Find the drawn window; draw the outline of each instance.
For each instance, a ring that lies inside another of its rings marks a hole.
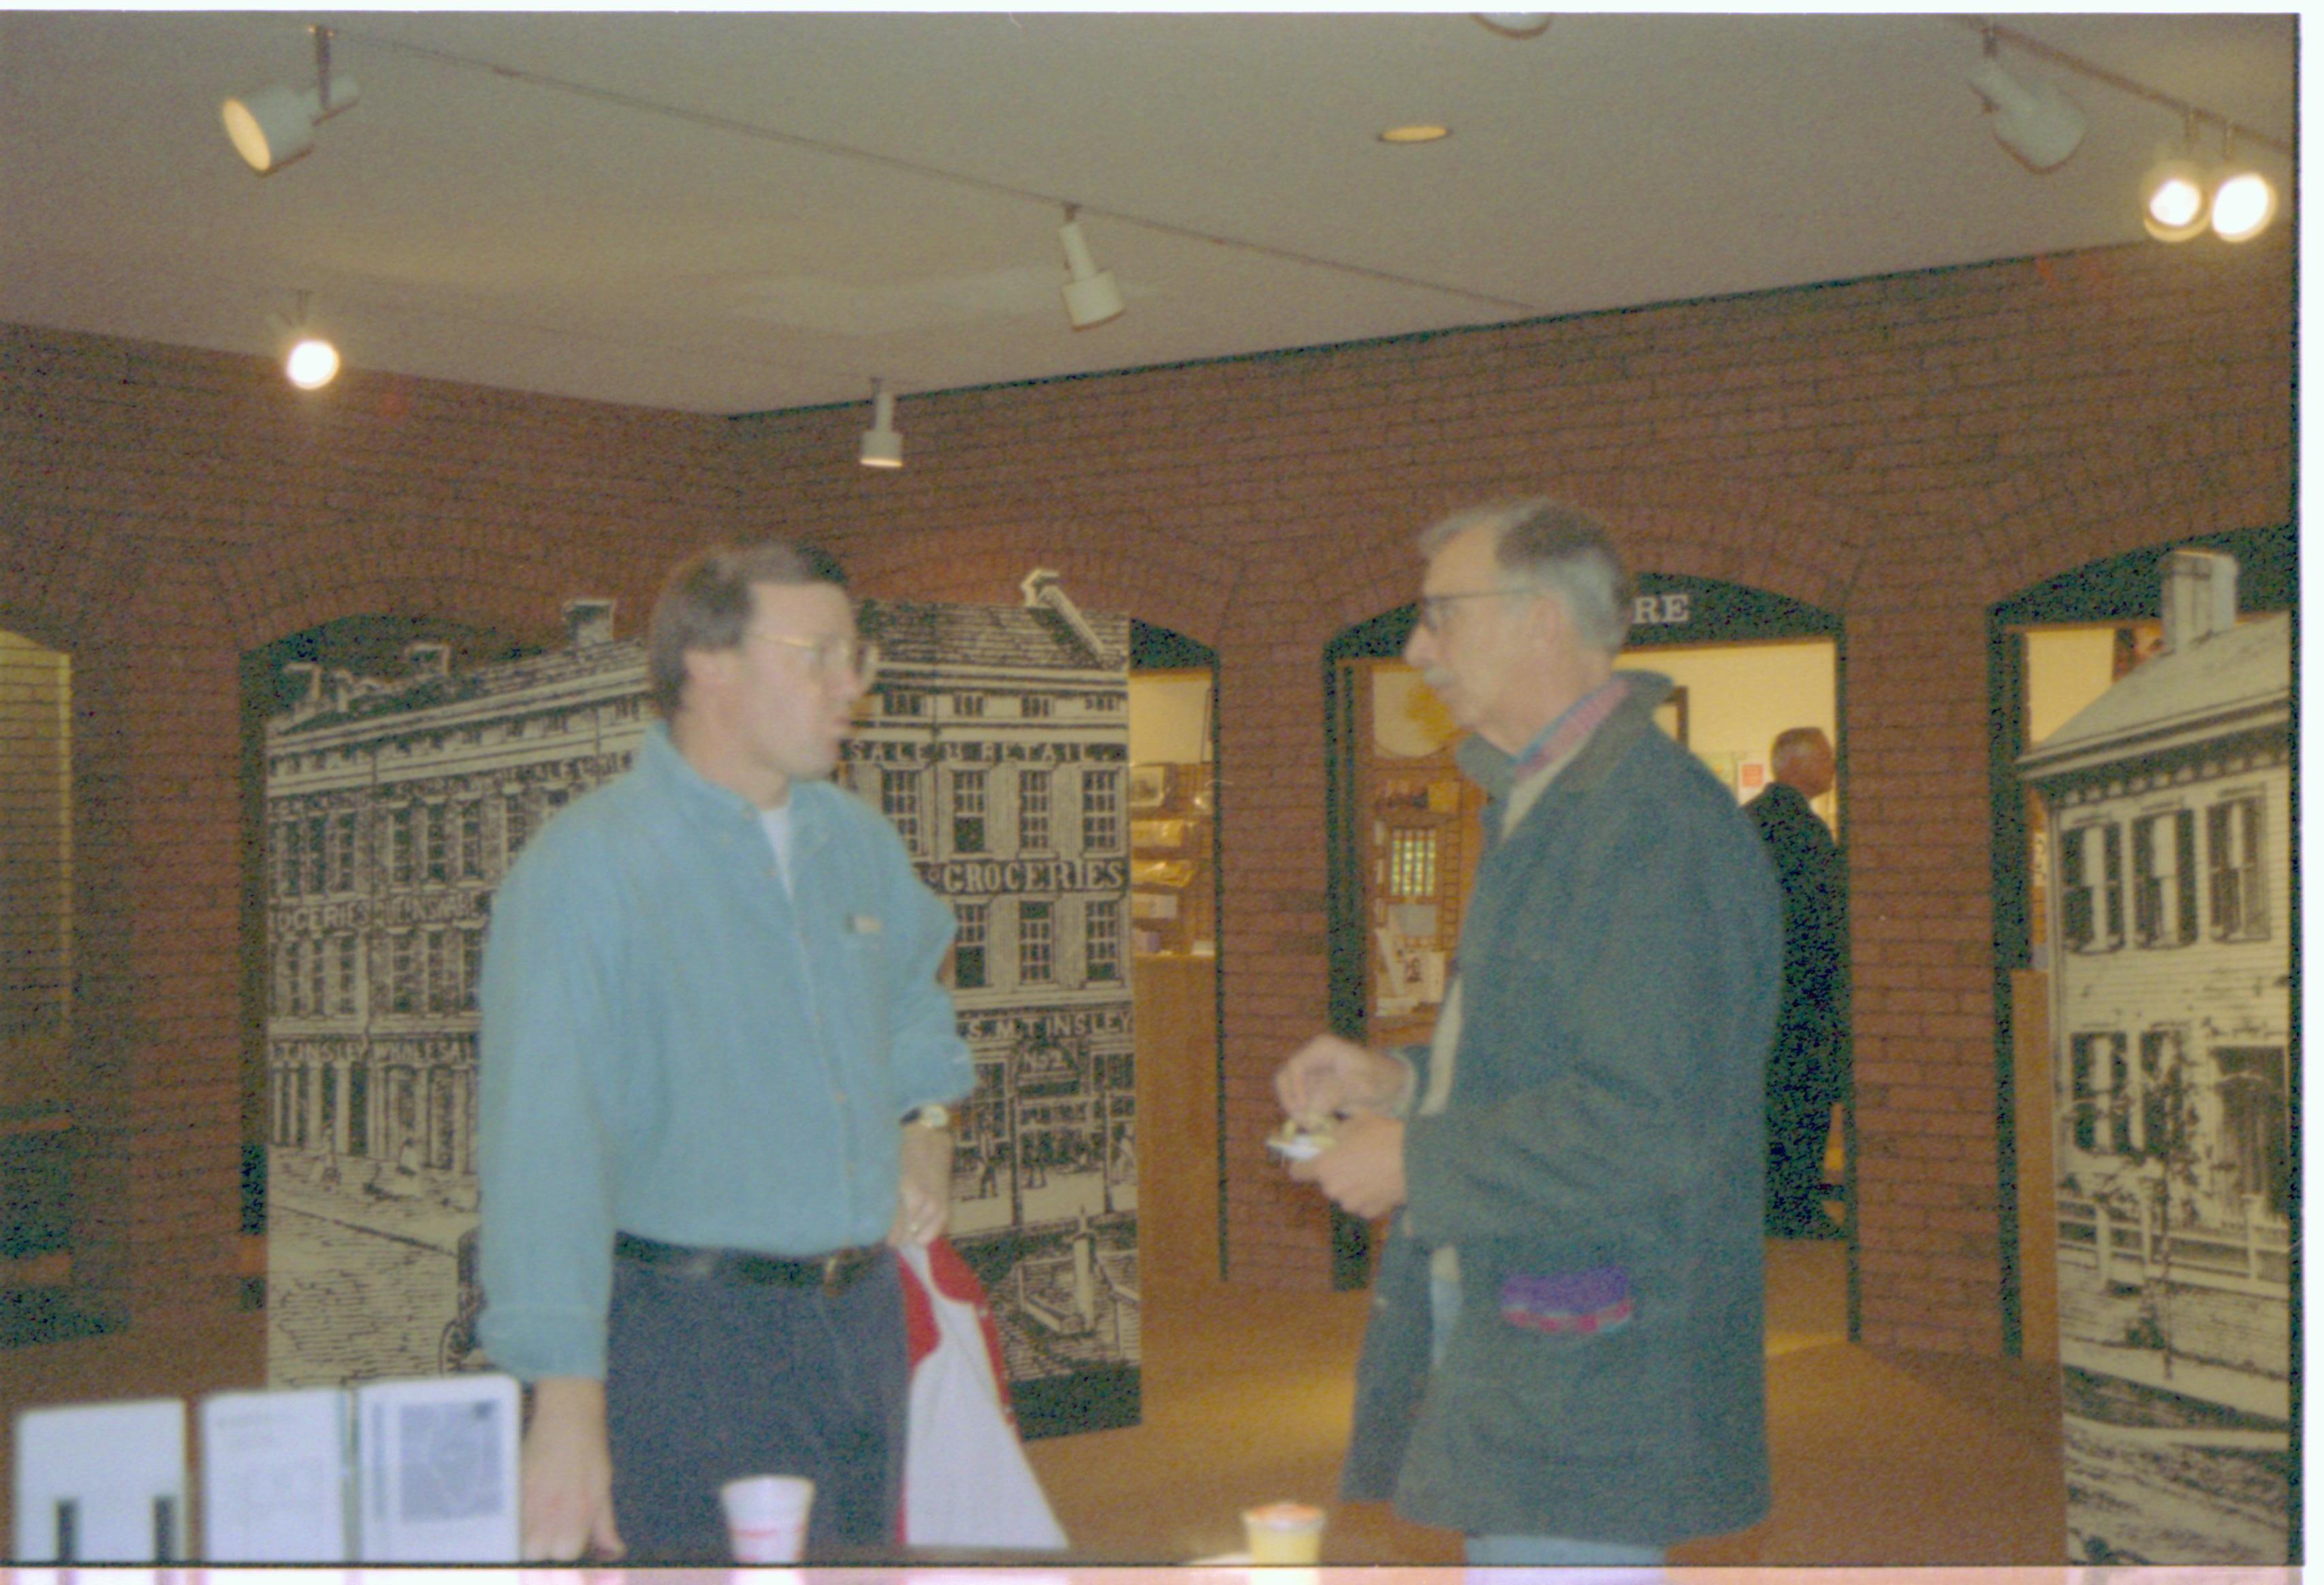
[[[328,941],[318,936],[307,944],[309,984],[306,1010],[311,1016],[324,1016],[329,1009],[329,991],[327,979],[329,962]]]
[[[1018,912],[1019,983],[1047,983],[1053,980],[1052,904],[1046,902],[1021,902]]]
[[[450,879],[450,857],[447,851],[450,834],[447,807],[439,806],[427,806],[423,811],[423,826],[425,833],[425,877],[430,882],[442,882]]]
[[[2221,1047],[2214,1050],[2221,1117],[2218,1161],[2235,1192],[2256,1198],[2276,1215],[2288,1217],[2291,1208],[2289,1142],[2284,1053],[2281,1047]]]
[[[416,811],[412,806],[401,805],[391,811],[388,832],[389,859],[388,868],[391,883],[399,886],[409,885],[413,881],[415,864],[415,825]]]
[[[2061,919],[2068,949],[2081,952],[2114,950],[2123,945],[2123,858],[2120,825],[2112,822],[2080,826],[2064,834],[2061,843]]]
[[[2173,1099],[2183,1083],[2182,1064],[2183,1038],[2179,1029],[2160,1027],[2143,1031],[2139,1042],[2138,1148],[2148,1156],[2169,1156],[2181,1146],[2179,1120],[2174,1115]]]
[[[960,717],[982,717],[984,713],[984,697],[981,694],[963,693],[954,696],[954,714]]]
[[[2125,1037],[2118,1032],[2074,1034],[2070,1044],[2070,1129],[2074,1147],[2093,1154],[2102,1150],[2101,1120],[2111,1106],[2111,1094],[2119,1084],[2125,1065]]]
[[[335,816],[333,823],[331,854],[327,878],[330,890],[343,893],[355,889],[357,884],[356,864],[357,817],[354,812],[343,812]]]
[[[2269,934],[2268,910],[2262,862],[2264,850],[2262,800],[2257,796],[2224,800],[2207,810],[2207,834],[2212,931],[2221,940],[2263,939]]]
[[[462,998],[460,1005],[463,1010],[475,1010],[477,1005],[477,991],[480,981],[484,935],[480,930],[469,929],[461,932],[461,972]]]
[[[407,1014],[417,1011],[415,992],[418,970],[416,963],[417,942],[414,933],[398,933],[393,939],[390,1011]]]
[[[358,937],[353,934],[343,934],[337,940],[337,970],[335,1010],[341,1015],[354,1015],[356,1011],[356,991]]]
[[[1047,718],[1052,715],[1052,699],[1044,696],[1022,696],[1020,702],[1020,716],[1027,718]]]
[[[2181,809],[2144,816],[2132,825],[2133,915],[2136,943],[2143,946],[2174,946],[2194,941],[2197,929],[2196,910],[2194,816],[2191,811]]]
[[[986,987],[986,950],[988,907],[984,904],[963,902],[954,905],[957,924],[954,950],[954,988],[962,990],[981,989]]]
[[[1051,844],[1050,825],[1051,810],[1051,773],[1046,769],[1027,769],[1020,774],[1019,791],[1019,851],[1047,850]]]
[[[1085,906],[1085,980],[1089,982],[1119,982],[1120,979],[1120,905],[1117,898],[1093,898]]]
[[[288,897],[300,896],[304,875],[304,824],[295,819],[279,823],[275,828],[278,841],[281,844],[278,870],[280,889]]]
[[[1120,772],[1116,769],[1093,769],[1084,774],[1083,791],[1083,848],[1085,854],[1117,851],[1123,843],[1120,814]]]
[[[503,867],[513,863],[529,836],[521,792],[512,791],[503,795]]]
[[[304,859],[305,891],[318,896],[326,889],[325,871],[327,852],[327,821],[325,816],[316,815],[305,820],[306,834]]]
[[[981,853],[986,851],[986,809],[987,773],[981,769],[955,769],[952,774],[953,823],[953,847],[955,853]]]
[[[466,800],[459,806],[459,872],[463,880],[481,880],[484,873],[484,820],[483,805],[480,800]]]
[[[368,1069],[357,1064],[348,1068],[346,1092],[348,1155],[365,1157],[369,1152]]]
[[[882,812],[895,828],[908,852],[917,856],[925,852],[922,830],[920,784],[918,773],[910,769],[882,769],[881,773],[881,805]]]

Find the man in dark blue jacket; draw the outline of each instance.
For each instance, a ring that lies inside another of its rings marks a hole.
[[[1471,736],[1459,758],[1488,791],[1487,847],[1461,930],[1457,970],[1431,1045],[1392,1055],[1322,1036],[1278,1071],[1277,1095],[1293,1120],[1331,1130],[1333,1145],[1292,1170],[1354,1215],[1394,1216],[1357,1380],[1356,1422],[1342,1491],[1353,1500],[1392,1497],[1404,1517],[1462,1530],[1472,1563],[1652,1564],[1674,1540],[1749,1526],[1768,1511],[1761,1226],[1762,1083],[1779,991],[1778,897],[1767,858],[1726,788],[1652,722],[1667,679],[1612,669],[1631,612],[1629,580],[1595,520],[1554,502],[1531,499],[1465,511],[1427,530],[1420,622],[1406,655]]]
[[[1831,745],[1820,728],[1792,727],[1776,737],[1771,751],[1773,783],[1745,809],[1766,845],[1783,891],[1783,998],[1766,1086],[1767,1170],[1766,1226],[1771,1236],[1826,1239],[1841,1233],[1821,1209],[1822,1167],[1831,1114],[1846,1088],[1845,881],[1841,858],[1830,831],[1810,804],[1831,788],[1836,769]]]

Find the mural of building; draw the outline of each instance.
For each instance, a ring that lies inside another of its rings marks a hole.
[[[286,668],[288,705],[266,728],[271,1381],[283,1387],[474,1365],[475,987],[492,889],[530,835],[567,802],[624,768],[651,717],[642,644],[613,639],[610,602],[567,604],[568,643],[550,652],[452,672],[447,644],[408,644],[405,675],[390,682],[318,661]],[[1084,615],[1048,575],[1034,575],[1024,608],[867,604],[863,625],[882,643],[883,669],[839,775],[894,823],[927,881],[955,908],[961,932],[950,969],[979,1081],[960,1120],[954,1237],[991,1286],[1030,1429],[1134,1416],[1138,1325],[1134,1089],[1127,933],[1127,618]]]
[[[2076,1562],[2285,1563],[2289,1556],[2292,1204],[2289,1101],[2297,1083],[2291,991],[2291,621],[2280,614],[2236,622],[2235,561],[2213,552],[2178,551],[2164,559],[2163,652],[2144,662],[2020,760],[2049,808],[2052,1055],[2061,1360],[2066,1379],[2069,1526]]]

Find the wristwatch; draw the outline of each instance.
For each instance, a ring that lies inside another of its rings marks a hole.
[[[948,1107],[936,1103],[928,1103],[917,1107],[904,1116],[901,1122],[906,1125],[914,1125],[932,1129],[949,1129],[952,1125],[952,1114]]]

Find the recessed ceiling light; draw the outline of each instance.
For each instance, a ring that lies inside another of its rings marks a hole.
[[[1452,134],[1450,129],[1443,125],[1428,124],[1414,124],[1390,127],[1379,134],[1379,141],[1394,144],[1409,144],[1431,143],[1447,138]]]

